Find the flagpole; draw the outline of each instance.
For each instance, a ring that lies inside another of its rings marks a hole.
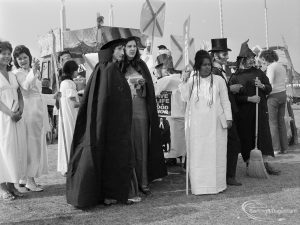
[[[61,0],[61,13],[60,18],[61,32],[60,30],[61,35],[60,39],[61,45],[61,49],[59,50],[63,51],[64,49],[64,32],[66,29],[66,15],[65,4],[65,0]]]
[[[152,43],[151,50],[151,54],[153,54],[154,39],[154,36],[156,24],[156,14],[155,12],[154,19],[153,27],[152,34]]]
[[[219,6],[220,20],[220,26],[221,38],[225,37],[224,36],[223,29],[223,17],[222,4],[222,0],[219,0]]]
[[[264,0],[265,6],[264,10],[265,14],[265,27],[266,41],[266,45],[267,49],[269,48],[269,44],[268,29],[268,21],[267,6],[267,0]]]

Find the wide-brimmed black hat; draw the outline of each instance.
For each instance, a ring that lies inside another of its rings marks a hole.
[[[217,39],[211,39],[211,41],[212,49],[208,51],[211,52],[226,51],[230,51],[232,50],[227,47],[227,38],[221,38]]]
[[[248,45],[249,39],[248,40],[242,43],[239,55],[237,58],[244,58],[255,57],[256,55],[249,47]]]
[[[122,38],[118,39],[116,39],[108,42],[101,47],[100,50],[110,49],[114,50],[112,49],[116,47],[116,46],[123,45],[125,43],[126,39]]]

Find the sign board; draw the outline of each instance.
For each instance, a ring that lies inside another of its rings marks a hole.
[[[140,19],[140,29],[142,33],[150,36],[161,37],[163,36],[164,29],[165,13],[166,6],[165,2],[158,0],[145,0],[147,1],[143,4]]]
[[[171,43],[171,49],[173,60],[174,65],[174,69],[178,70],[182,70],[185,68],[184,57],[184,50],[182,47],[184,44],[184,37],[180,36],[170,35]],[[189,54],[189,63],[192,68],[194,64],[195,50],[195,46],[194,39],[192,38],[190,38],[188,54]]]
[[[160,95],[156,97],[157,106],[158,114],[161,117],[171,116],[171,102],[172,92],[170,91],[162,91]]]

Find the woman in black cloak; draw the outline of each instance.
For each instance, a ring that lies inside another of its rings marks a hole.
[[[146,64],[140,58],[138,47],[140,40],[136,37],[131,37],[125,40],[125,53],[122,66],[122,70],[131,88],[133,113],[132,118],[132,141],[135,158],[135,171],[137,176],[138,186],[141,191],[146,195],[151,194],[149,187],[149,182],[167,175],[167,171],[164,159],[161,141],[158,116],[154,88],[151,75]]]
[[[104,201],[104,204],[109,205],[119,202],[129,204],[134,203],[128,200],[130,188],[130,182],[134,163],[132,151],[131,135],[132,115],[132,100],[129,86],[123,74],[119,68],[119,63],[123,57],[124,53],[123,48],[124,39],[119,39],[108,43],[101,48],[100,56],[102,59],[96,67],[86,87],[82,104],[79,110],[73,140],[67,176],[67,202],[76,207],[82,208],[96,205]]]

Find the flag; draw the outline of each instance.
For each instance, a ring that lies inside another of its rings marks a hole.
[[[166,6],[165,2],[158,0],[146,0],[146,1],[143,5],[141,13],[140,22],[140,29],[142,33],[151,36],[162,37],[163,35],[164,30],[165,12]]]

